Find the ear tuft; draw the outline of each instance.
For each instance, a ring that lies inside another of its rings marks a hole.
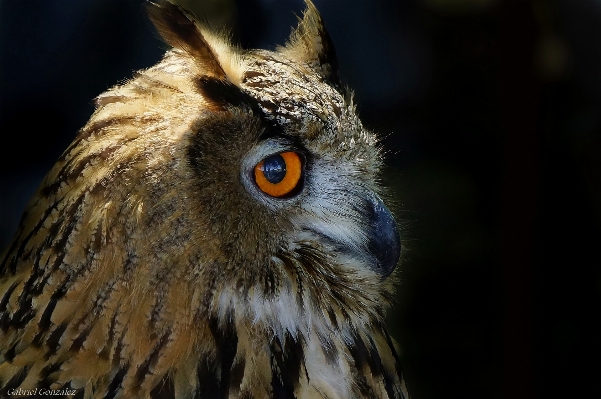
[[[286,45],[278,49],[281,53],[294,60],[308,65],[323,77],[327,81],[337,87],[340,87],[337,58],[331,39],[325,28],[323,20],[311,0],[305,0],[307,7],[297,27],[291,34]]]
[[[201,66],[205,74],[209,76],[221,79],[227,79],[226,74],[216,55],[214,50],[206,39],[202,28],[198,18],[183,9],[177,5],[167,0],[147,1],[146,8],[150,19],[165,42],[175,48],[183,50],[195,59]]]

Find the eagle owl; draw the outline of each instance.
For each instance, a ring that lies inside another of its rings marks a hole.
[[[0,396],[51,392],[79,398],[286,398],[311,399],[408,398],[397,353],[382,320],[392,297],[393,278],[389,278],[400,257],[400,240],[395,221],[383,202],[377,178],[381,165],[381,149],[374,134],[364,128],[356,114],[351,94],[339,82],[335,53],[320,16],[311,1],[286,45],[273,51],[240,49],[175,4],[162,0],[147,3],[150,18],[165,41],[173,47],[156,66],[136,73],[135,77],[96,98],[97,109],[54,166],[27,207],[16,236],[0,260]]]

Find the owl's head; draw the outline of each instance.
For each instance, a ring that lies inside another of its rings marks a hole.
[[[99,108],[86,129],[113,141],[123,140],[145,156],[133,167],[111,183],[128,190],[123,200],[140,204],[137,233],[160,269],[176,267],[179,274],[196,276],[216,287],[217,294],[206,304],[224,315],[234,310],[261,318],[265,304],[280,298],[302,298],[298,310],[324,307],[329,311],[381,317],[391,287],[387,279],[399,261],[400,239],[394,219],[382,200],[377,178],[382,162],[376,136],[361,125],[350,94],[339,81],[335,51],[317,10],[309,0],[303,17],[286,45],[273,51],[240,49],[171,2],[163,1],[148,4],[149,15],[164,40],[173,47],[159,64],[138,74],[135,79],[98,97]],[[126,179],[133,169],[137,173],[135,182]],[[146,119],[144,130],[135,125]]]

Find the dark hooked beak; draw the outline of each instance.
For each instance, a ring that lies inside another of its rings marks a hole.
[[[399,260],[401,249],[400,236],[394,218],[388,209],[376,195],[373,195],[369,205],[371,209],[370,220],[370,230],[368,234],[368,241],[367,245],[370,253],[376,261],[374,267],[377,272],[381,274],[383,278],[388,277],[394,270]]]

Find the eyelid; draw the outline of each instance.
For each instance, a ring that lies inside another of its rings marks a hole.
[[[262,142],[262,149],[261,153],[262,159],[264,159],[270,156],[289,151],[298,152],[303,153],[303,149],[299,148],[292,140],[287,137],[283,136],[279,136],[275,137],[272,137]]]

